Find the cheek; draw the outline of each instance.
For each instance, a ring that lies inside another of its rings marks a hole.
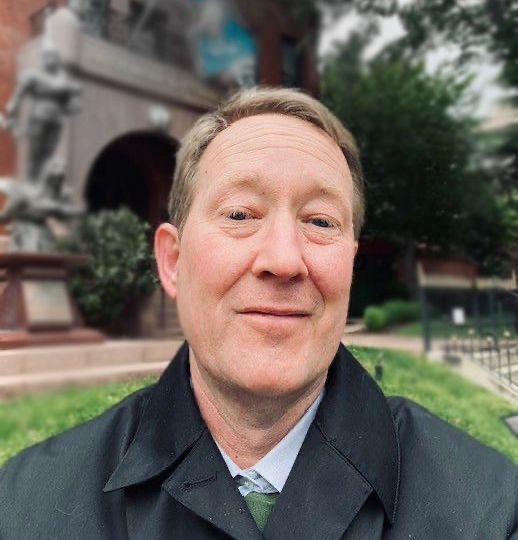
[[[192,291],[196,290],[207,297],[222,296],[239,278],[246,264],[241,251],[236,245],[229,245],[229,241],[214,233],[207,232],[206,234],[197,234],[195,238],[186,238],[186,244],[189,248],[183,255],[181,270],[190,282]]]
[[[316,285],[326,302],[342,302],[347,303],[352,279],[352,272],[354,257],[354,246],[344,245],[337,246],[327,246],[325,251],[320,247],[316,249],[320,252],[314,254],[311,258],[314,262],[311,266],[311,274]]]

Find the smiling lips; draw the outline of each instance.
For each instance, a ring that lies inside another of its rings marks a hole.
[[[292,319],[308,317],[311,313],[309,311],[301,309],[286,308],[254,307],[252,308],[247,308],[239,311],[240,314],[248,315],[267,318],[286,319]]]
[[[271,336],[275,335],[279,337],[279,332],[286,337],[294,332],[298,332],[305,323],[310,320],[310,312],[291,308],[287,309],[275,308],[259,308],[255,307],[238,311],[239,315],[243,317],[243,321],[259,332]]]

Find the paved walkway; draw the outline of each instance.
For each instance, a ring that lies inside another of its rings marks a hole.
[[[346,333],[342,341],[347,345],[363,346],[368,347],[397,349],[417,354],[423,354],[423,343],[421,337],[409,337],[379,333],[369,333],[361,331],[360,332]]]
[[[83,386],[99,384],[106,381],[126,379],[150,374],[157,375],[163,370],[180,345],[182,341],[172,340],[109,340],[100,344],[93,344],[24,348],[0,351],[0,400],[22,393],[73,385]],[[349,327],[343,339],[344,345],[350,345],[401,350],[418,355],[423,355],[422,340],[418,337],[409,337],[379,333],[367,333],[358,325],[353,328]],[[518,395],[512,395],[494,380],[483,368],[466,358],[457,365],[448,366],[453,370],[476,383],[497,394],[518,403]],[[443,362],[438,349],[427,355],[431,361]]]

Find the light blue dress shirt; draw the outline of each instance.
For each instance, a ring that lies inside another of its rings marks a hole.
[[[253,466],[244,470],[239,468],[220,446],[216,443],[232,477],[236,479],[240,493],[244,496],[251,492],[266,493],[272,493],[281,492],[286,482],[312,422],[315,418],[318,407],[324,396],[324,387],[315,400],[305,413],[295,425],[278,444],[274,447]]]

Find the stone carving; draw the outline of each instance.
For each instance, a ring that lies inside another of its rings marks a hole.
[[[90,34],[100,37],[104,35],[109,13],[109,2],[106,0],[68,0],[68,6],[76,15],[81,22],[84,29]]]
[[[46,159],[51,158],[59,142],[65,119],[68,115],[79,112],[79,103],[80,87],[75,81],[71,80],[60,59],[58,51],[48,45],[42,51],[42,70],[29,70],[23,74],[15,89],[14,94],[7,104],[6,109],[5,121],[6,127],[12,131],[16,137],[27,136],[29,140],[29,145],[27,169],[27,180],[31,182],[37,182],[42,171]],[[31,97],[31,106],[24,131],[19,124],[19,111],[22,100]]]
[[[6,197],[6,201],[0,213],[0,223],[12,222],[10,229],[10,251],[51,251],[55,243],[51,225],[53,219],[65,220],[78,215],[83,212],[82,208],[70,202],[70,196],[64,187],[66,164],[64,160],[54,155],[59,143],[66,117],[79,111],[80,86],[70,78],[58,52],[51,41],[48,19],[43,40],[41,69],[31,69],[23,73],[8,104],[0,126],[10,130],[15,137],[28,137],[28,151],[24,179],[0,178],[0,191]],[[29,111],[22,127],[20,110],[22,101],[30,97]]]
[[[66,220],[81,215],[84,211],[83,206],[72,204],[70,195],[64,186],[65,172],[65,164],[63,160],[57,158],[47,162],[39,182],[37,183],[15,181],[9,178],[0,178],[0,192],[6,196],[7,200],[0,213],[0,223],[12,222],[10,229],[10,251],[30,251],[45,252],[52,251],[55,245],[56,225],[51,219]]]

